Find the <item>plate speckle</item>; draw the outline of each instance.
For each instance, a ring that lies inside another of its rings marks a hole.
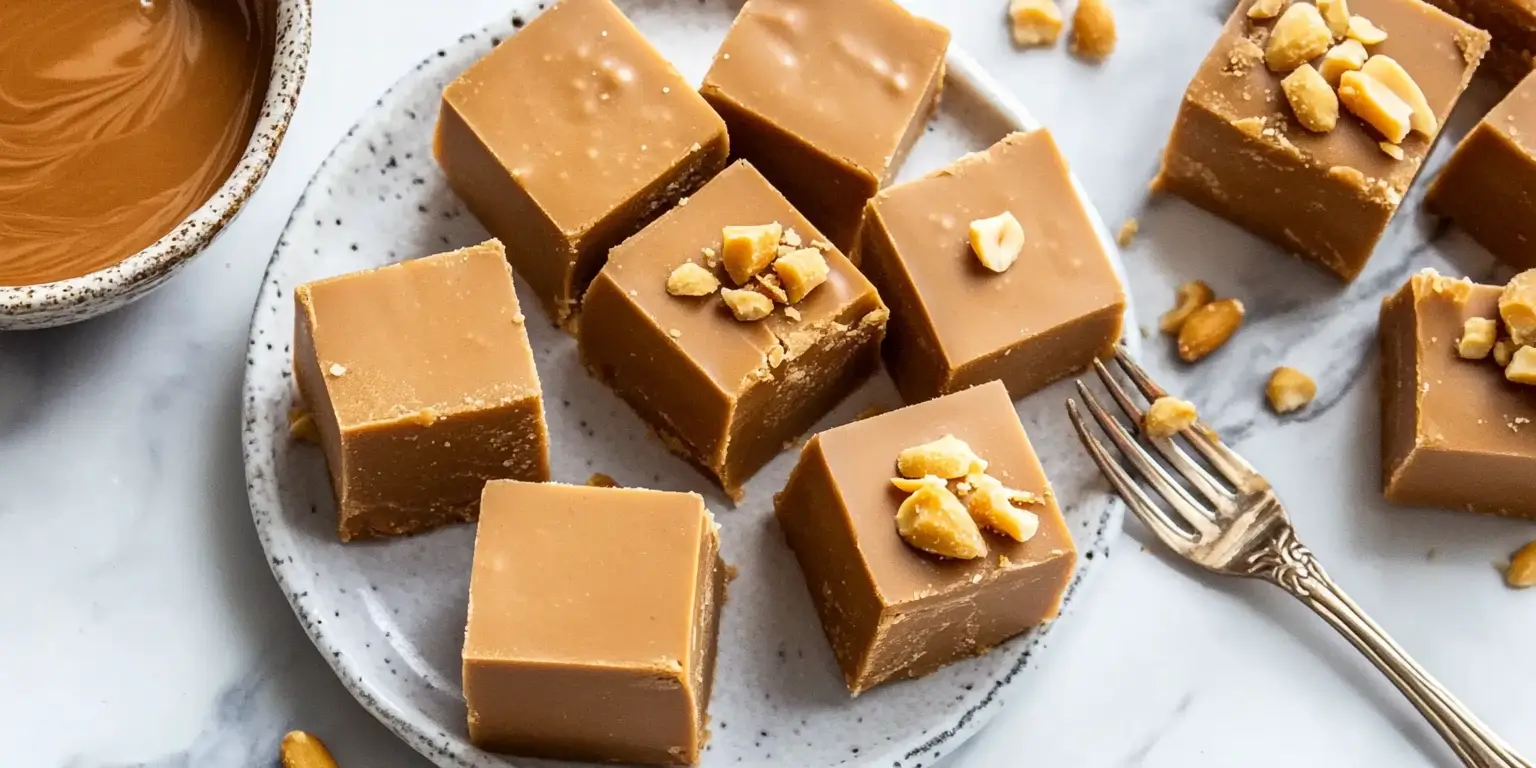
[[[487,235],[450,193],[429,152],[441,89],[456,74],[539,12],[531,3],[525,10],[429,55],[367,111],[316,173],[288,223],[266,274],[252,323],[245,384],[243,438],[250,503],[267,560],[306,631],[356,698],[411,746],[441,766],[489,767],[556,765],[548,762],[486,754],[467,744],[459,664],[474,530],[462,525],[407,539],[342,545],[336,539],[334,506],[320,449],[287,440],[287,413],[295,398],[291,375],[292,288],[305,281],[418,257],[482,241]],[[977,730],[1038,663],[1054,624],[1034,630],[980,658],[964,661],[923,679],[888,685],[852,700],[847,694],[792,555],[772,517],[771,500],[796,460],[795,450],[782,454],[747,484],[745,501],[734,508],[703,476],[669,454],[627,407],[580,368],[573,339],[532,314],[528,327],[543,384],[556,480],[578,483],[601,471],[624,484],[701,492],[722,523],[724,556],[740,570],[725,606],[715,688],[710,707],[712,737],[702,764],[868,765],[907,768],[929,765]],[[1120,529],[1121,506],[1111,503],[1067,424],[1062,404],[1069,390],[1061,383],[1020,403],[1020,414],[1054,484],[1083,557],[1062,615],[1070,619],[1083,578],[1098,569]],[[903,179],[919,175],[992,143],[1010,130],[1037,124],[964,55],[952,50],[944,103],[904,168]],[[695,83],[700,79],[737,5],[719,0],[684,5],[654,0],[619,2],[641,30]],[[846,422],[871,406],[895,407],[900,399],[883,373],[836,409],[817,428]],[[538,305],[519,281],[523,306]],[[1111,254],[1116,251],[1101,222],[1096,222]]]

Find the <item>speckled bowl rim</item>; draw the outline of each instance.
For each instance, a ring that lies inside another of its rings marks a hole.
[[[115,264],[78,277],[27,286],[0,286],[0,330],[38,329],[79,322],[129,304],[165,282],[174,272],[207,247],[240,212],[270,169],[293,116],[306,73],[311,41],[312,11],[311,0],[276,0],[274,55],[266,93],[255,129],[234,171],[214,195],[153,244]]]
[[[472,748],[462,736],[446,733],[409,702],[398,701],[376,686],[360,665],[331,638],[324,622],[309,620],[319,608],[311,604],[316,574],[306,566],[295,567],[293,533],[275,521],[281,520],[277,494],[261,491],[277,481],[264,473],[259,455],[262,436],[255,434],[257,391],[250,374],[259,341],[255,333],[256,319],[281,288],[271,280],[272,269],[288,249],[286,235],[313,188],[344,149],[359,141],[357,134],[369,111],[390,108],[390,96],[409,78],[433,59],[429,56],[385,90],[334,147],[315,172],[290,217],[266,270],[253,314],[246,375],[243,388],[242,440],[248,494],[257,534],[275,578],[306,634],[352,696],[402,741],[441,768],[512,768],[524,764],[518,756],[491,754]],[[1079,542],[1080,564],[1064,595],[1059,618],[1026,635],[1003,643],[991,652],[1014,654],[1013,662],[1003,674],[994,677],[981,700],[935,725],[935,729],[842,763],[851,766],[906,768],[925,765],[958,747],[995,716],[1018,676],[1045,653],[1048,636],[1079,608],[1076,598],[1102,569],[1121,533],[1126,507],[1118,498],[1112,498],[1092,526],[1091,538]],[[972,89],[1020,130],[1033,130],[1043,125],[1006,89],[996,82],[971,56],[952,44],[948,50],[946,79]],[[1121,343],[1135,356],[1141,347],[1127,274],[1115,240],[1075,174],[1070,174],[1074,191],[1081,200],[1124,292],[1126,318]],[[458,39],[460,46],[489,31],[488,27]]]

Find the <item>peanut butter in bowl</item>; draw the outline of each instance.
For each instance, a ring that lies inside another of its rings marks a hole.
[[[40,327],[71,322],[120,306],[158,284],[229,222],[265,173],[292,112],[308,48],[309,10],[306,0],[55,0],[0,4],[0,318],[0,329]]]

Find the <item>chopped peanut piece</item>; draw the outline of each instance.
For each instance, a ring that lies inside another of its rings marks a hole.
[[[290,408],[288,415],[289,437],[293,441],[314,444],[320,444],[321,440],[317,426],[311,413],[301,408]]]
[[[720,286],[720,282],[710,271],[692,262],[687,262],[675,268],[668,277],[666,284],[667,292],[673,296],[686,297],[698,297],[712,295]]]
[[[802,317],[800,312],[795,308],[787,305],[784,309],[784,314],[792,321],[798,322]]]
[[[1025,234],[1020,223],[1011,212],[1005,211],[995,216],[971,221],[969,229],[971,249],[983,266],[994,272],[1004,272],[1016,261],[1025,243]]]
[[[587,486],[595,487],[616,488],[622,487],[612,476],[599,472],[591,474],[586,482]]]
[[[986,462],[978,457],[968,444],[951,434],[947,434],[937,440],[902,450],[897,456],[897,467],[900,475],[909,478],[920,478],[930,474],[947,480],[964,477],[972,473],[984,472],[987,466]]]
[[[1514,353],[1518,348],[1511,339],[1499,339],[1494,345],[1492,351],[1492,356],[1495,364],[1501,368],[1507,368],[1512,360]]]
[[[1204,305],[1191,314],[1185,321],[1178,332],[1177,345],[1179,356],[1186,362],[1195,362],[1207,356],[1226,343],[1241,326],[1245,313],[1244,305],[1237,299],[1225,299]]]
[[[1129,218],[1123,222],[1117,234],[1116,239],[1117,244],[1122,248],[1128,247],[1139,232],[1139,221],[1135,218]]]
[[[974,559],[986,555],[986,543],[977,525],[961,502],[946,486],[925,484],[900,504],[896,518],[898,532],[908,544],[918,549],[943,557],[958,559]]]
[[[722,258],[728,274],[736,285],[744,284],[770,264],[776,255],[783,230],[779,222],[769,224],[748,226],[725,226],[722,232]]]
[[[766,272],[757,276],[752,287],[778,304],[790,304],[789,297],[776,273]]]
[[[1016,493],[1007,488],[997,479],[985,474],[972,475],[968,481],[970,489],[963,498],[966,508],[972,518],[980,527],[994,531],[1019,542],[1029,541],[1038,532],[1039,518],[1035,513],[1017,508],[1013,502]]]
[[[1506,583],[1510,588],[1521,589],[1536,586],[1536,540],[1527,544],[1513,554],[1504,574]]]
[[[1063,27],[1063,21],[1060,9],[1055,0],[1011,0],[1009,7],[1012,38],[1015,45],[1022,47],[1052,46],[1058,39]]]
[[[1347,29],[1347,36],[1365,45],[1378,45],[1387,38],[1387,33],[1377,27],[1366,18],[1357,15],[1351,17]]]
[[[1376,130],[1392,143],[1401,143],[1407,136],[1411,127],[1412,108],[1384,84],[1361,71],[1353,71],[1342,74],[1337,94],[1345,108]]]
[[[1358,40],[1348,39],[1332,47],[1325,55],[1318,67],[1320,73],[1329,85],[1337,87],[1343,72],[1360,70],[1369,57],[1365,48]]]
[[[1143,427],[1147,436],[1163,438],[1171,437],[1194,425],[1198,418],[1197,408],[1190,402],[1169,396],[1163,396],[1153,402],[1146,412],[1143,419]]]
[[[1283,91],[1299,122],[1308,130],[1319,133],[1326,133],[1336,126],[1339,115],[1339,98],[1320,73],[1309,64],[1304,63],[1280,81]]]
[[[1350,16],[1346,0],[1316,0],[1316,4],[1321,15],[1325,21],[1330,32],[1335,39],[1344,39],[1347,33]]]
[[[1203,281],[1196,280],[1183,283],[1176,291],[1177,306],[1160,316],[1159,327],[1162,332],[1168,334],[1177,334],[1189,317],[1198,309],[1215,300],[1214,291]]]
[[[774,305],[771,299],[755,291],[748,289],[722,289],[720,293],[726,305],[737,320],[745,322],[757,321],[766,317],[772,312]]]
[[[1492,351],[1497,339],[1497,323],[1494,319],[1473,317],[1466,320],[1461,338],[1457,342],[1457,350],[1460,357],[1471,360],[1479,360],[1487,358]]]
[[[1116,26],[1113,14],[1105,0],[1079,0],[1074,12],[1070,43],[1070,50],[1080,57],[1095,60],[1102,59],[1109,56],[1114,50],[1117,40]]]
[[[1266,394],[1270,407],[1278,414],[1285,414],[1304,408],[1316,397],[1317,387],[1313,379],[1297,369],[1281,366],[1273,371],[1266,386]]]
[[[780,242],[785,245],[795,248],[801,247],[803,241],[800,235],[791,227],[784,230],[781,236]]]
[[[1382,152],[1395,160],[1402,161],[1405,157],[1404,151],[1399,145],[1384,141],[1380,141],[1378,145]]]
[[[928,485],[947,487],[946,480],[931,474],[916,478],[897,477],[891,479],[892,485],[903,492],[913,493]]]
[[[1262,20],[1276,17],[1285,9],[1290,0],[1258,0],[1247,10],[1247,16],[1251,19]]]
[[[1387,87],[1411,108],[1410,129],[1432,140],[1438,131],[1438,121],[1421,88],[1401,65],[1390,57],[1378,54],[1370,57],[1359,71],[1373,78]]]
[[[1505,369],[1505,378],[1514,383],[1526,385],[1536,385],[1536,347],[1522,346],[1515,350],[1508,365]]]
[[[778,279],[787,294],[788,304],[797,304],[808,294],[827,280],[830,273],[830,268],[822,252],[814,247],[797,250],[776,260],[773,265]]]
[[[1509,281],[1501,295],[1498,304],[1500,314],[1514,343],[1518,345],[1536,346],[1536,269],[1521,272]]]
[[[1324,54],[1332,44],[1334,38],[1317,7],[1309,3],[1297,2],[1287,8],[1272,28],[1265,54],[1266,63],[1269,69],[1278,73],[1287,73],[1315,58]]]
[[[287,733],[281,740],[279,750],[282,768],[338,768],[334,758],[322,741],[317,737],[307,732],[294,730]]]
[[[1429,277],[1431,282],[1431,290],[1437,294],[1447,298],[1458,304],[1464,304],[1470,297],[1473,285],[1468,278],[1454,278],[1440,274],[1431,268],[1426,268],[1420,273]]]

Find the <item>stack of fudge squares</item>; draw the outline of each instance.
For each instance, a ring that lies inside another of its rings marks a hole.
[[[1349,280],[1357,277],[1418,174],[1449,114],[1487,54],[1491,77],[1514,88],[1461,142],[1426,191],[1426,208],[1458,225],[1508,267],[1523,271],[1536,267],[1536,73],[1536,13],[1519,3],[1491,0],[1244,0],[1237,5],[1184,95],[1156,184]],[[1526,271],[1504,286],[1481,285],[1428,272],[1415,275],[1383,302],[1380,325],[1383,489],[1392,503],[1536,518],[1536,496],[1530,492],[1536,460],[1536,271]]]
[[[549,320],[575,335],[581,362],[646,421],[664,446],[687,459],[738,501],[745,483],[884,365],[909,406],[811,435],[774,507],[852,694],[978,654],[1056,615],[1077,553],[1013,402],[1110,354],[1121,335],[1125,299],[1104,244],[1048,131],[1020,133],[912,183],[891,184],[940,99],[949,32],[887,0],[747,0],[698,90],[690,86],[609,0],[562,0],[496,47],[444,89],[434,149],[447,183],[495,239],[460,250],[309,283],[296,291],[295,375],[330,468],[342,541],[420,533],[451,522],[478,522],[462,665],[470,738],[484,749],[548,757],[660,764],[695,764],[702,750],[726,576],[717,521],[698,493],[552,483],[543,393],[513,279],[523,282]]]

